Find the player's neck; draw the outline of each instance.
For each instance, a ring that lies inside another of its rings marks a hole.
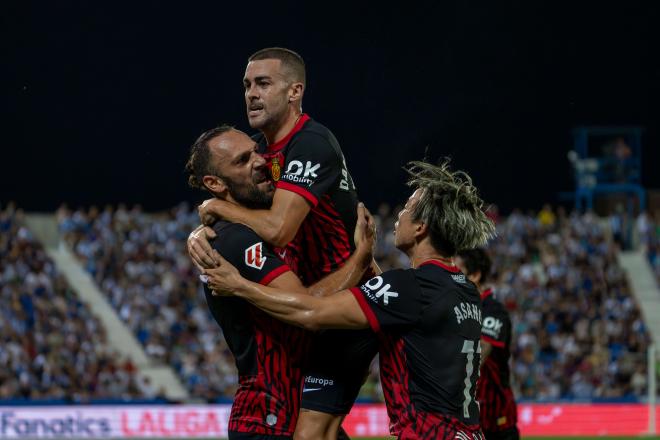
[[[414,250],[410,256],[411,266],[413,268],[417,268],[421,264],[427,261],[432,260],[440,261],[439,262],[448,266],[454,266],[453,259],[451,256],[444,256],[431,246],[420,246]]]
[[[281,122],[272,128],[264,128],[262,131],[269,145],[273,144],[281,140],[291,132],[302,115],[301,110],[293,110],[288,111]]]

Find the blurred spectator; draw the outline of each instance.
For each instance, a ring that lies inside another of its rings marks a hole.
[[[631,161],[632,150],[623,137],[616,137],[603,145],[602,150],[603,152],[602,167],[605,182],[622,183],[627,183],[633,176],[633,169]]]
[[[549,204],[545,204],[542,209],[538,214],[537,217],[541,227],[548,228],[553,228],[556,221],[556,217],[553,211],[551,206]]]
[[[615,207],[614,211],[609,215],[608,219],[610,231],[612,235],[614,243],[618,246],[620,250],[626,250],[630,248],[632,242],[630,221],[623,205],[624,204],[618,203]]]
[[[11,205],[0,212],[0,333],[2,340],[0,344],[0,399],[64,399],[75,402],[84,402],[94,399],[130,399],[141,398],[145,395],[136,386],[135,367],[128,361],[121,361],[108,345],[106,336],[98,320],[79,299],[56,269],[52,261],[22,223],[22,212]]]

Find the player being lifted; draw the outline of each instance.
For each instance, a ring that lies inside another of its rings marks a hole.
[[[276,185],[272,205],[265,209],[250,209],[218,199],[210,199],[199,208],[204,224],[211,224],[218,218],[247,225],[266,242],[276,246],[275,250],[306,285],[310,285],[343,265],[354,249],[353,232],[356,221],[357,194],[338,142],[332,132],[302,112],[302,101],[306,82],[305,65],[299,54],[283,48],[266,48],[250,56],[243,80],[247,115],[251,127],[260,131],[254,138],[258,145],[258,151],[265,159]],[[350,410],[368,371],[369,365],[377,351],[376,340],[370,332],[341,331],[335,330],[316,335],[306,371],[306,381],[325,384],[303,390],[301,413],[295,435],[300,440],[336,439],[341,421]],[[189,253],[198,266],[213,267],[215,262],[207,239],[215,235],[210,229],[198,228],[189,239]]]
[[[230,440],[256,439],[265,440],[284,440],[292,438],[299,410],[303,366],[308,346],[303,330],[278,321],[239,298],[213,296],[205,284],[207,301],[213,316],[221,327],[227,343],[235,358],[239,376],[239,386],[234,399],[228,427]],[[235,266],[244,277],[262,285],[308,294],[321,295],[352,286],[359,282],[372,260],[373,236],[373,222],[361,204],[358,208],[358,224],[355,230],[356,251],[340,269],[308,288],[304,287],[298,278],[266,242],[247,226],[220,220],[213,226],[218,237],[212,241],[214,249]],[[275,190],[266,170],[265,161],[256,151],[256,143],[245,134],[228,126],[221,126],[203,133],[193,145],[186,168],[191,186],[206,190],[219,199],[241,206],[256,209],[266,209],[270,207]]]
[[[390,432],[400,439],[480,439],[479,410],[475,397],[476,384],[479,373],[482,316],[479,293],[451,261],[458,250],[484,245],[494,233],[494,226],[481,209],[482,203],[468,175],[460,172],[451,172],[446,164],[439,166],[416,162],[409,169],[411,176],[409,185],[415,189],[395,223],[395,246],[409,256],[412,268],[405,270],[391,270],[371,279],[359,287],[344,290],[324,298],[316,298],[284,290],[265,287],[243,278],[235,268],[220,258],[220,266],[205,272],[214,291],[244,298],[274,317],[308,329],[337,328],[357,329],[370,327],[379,337],[381,379],[390,421]]]
[[[481,341],[482,350],[481,359],[481,374],[477,389],[477,396],[480,403],[481,426],[487,440],[518,440],[519,432],[516,425],[517,421],[517,409],[510,383],[510,374],[509,365],[512,324],[509,315],[503,304],[496,299],[492,289],[486,285],[490,273],[492,264],[489,256],[483,249],[473,249],[459,252],[456,263],[461,270],[477,287],[481,293],[483,312],[483,317]]]

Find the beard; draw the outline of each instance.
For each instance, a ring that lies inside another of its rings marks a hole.
[[[223,178],[230,194],[238,203],[250,209],[268,209],[272,204],[272,193],[267,193],[260,190],[256,184],[252,183],[248,185],[237,185],[231,180],[227,178]]]

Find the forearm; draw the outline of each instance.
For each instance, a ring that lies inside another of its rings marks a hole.
[[[320,299],[309,295],[273,289],[244,279],[235,291],[234,289],[234,294],[245,299],[253,304],[260,309],[279,320],[308,329],[313,330],[317,329],[315,315],[322,305]]]
[[[482,339],[480,342],[481,346],[480,365],[480,369],[484,364],[487,358],[488,358],[492,351],[492,346],[490,343],[486,342]]]
[[[235,295],[241,297],[277,319],[312,331],[326,328],[345,329],[360,329],[369,327],[368,321],[357,300],[349,290],[345,290],[329,297],[319,298],[302,293],[295,293],[269,287],[243,280],[237,289],[231,291]]]
[[[210,211],[218,217],[234,223],[240,223],[246,225],[267,242],[272,244],[279,245],[281,231],[283,226],[282,217],[277,215],[270,209],[262,209],[256,210],[248,209],[233,203],[222,201],[214,206],[215,207]]]
[[[344,264],[341,268],[325,277],[308,288],[308,293],[314,296],[319,297],[326,296],[359,284],[366,270],[369,268],[372,261],[372,254],[368,248],[363,247],[359,247]]]

